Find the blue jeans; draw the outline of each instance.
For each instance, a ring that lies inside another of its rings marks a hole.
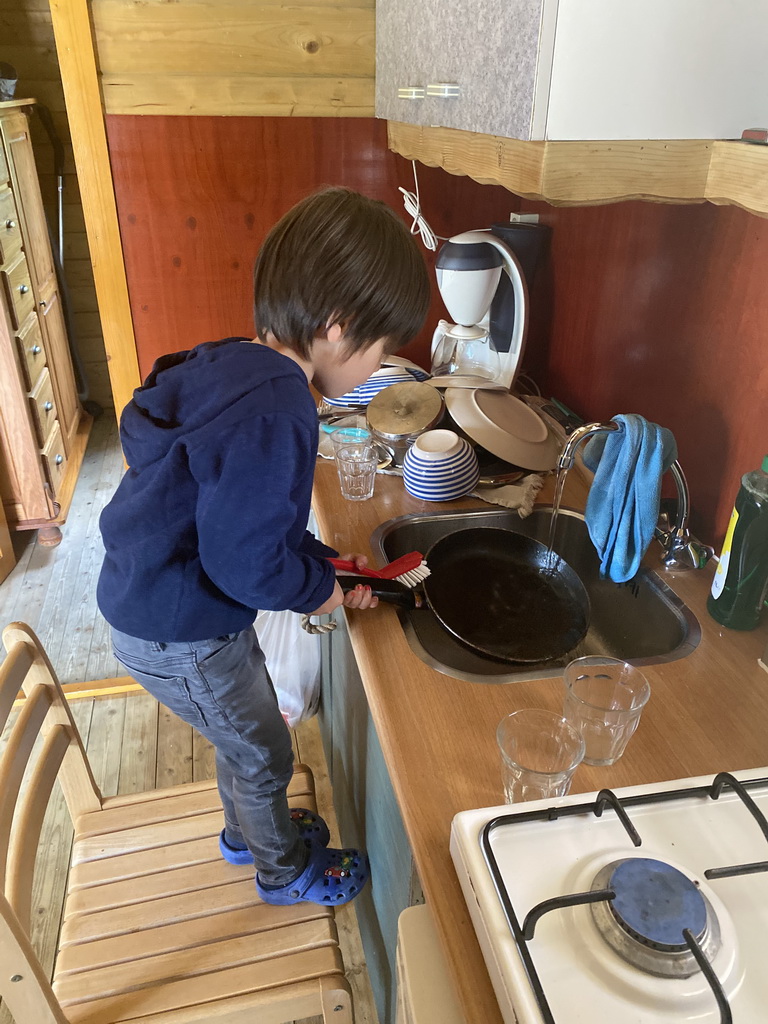
[[[215,746],[218,789],[223,803],[226,839],[230,844],[249,847],[261,882],[271,885],[285,885],[297,878],[306,865],[308,851],[290,817],[286,794],[293,770],[293,752],[289,731],[281,714],[254,629],[201,641],[164,643],[139,639],[112,629],[113,652],[132,677],[165,706],[205,736]]]

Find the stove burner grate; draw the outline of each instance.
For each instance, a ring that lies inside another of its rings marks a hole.
[[[687,931],[712,960],[720,948],[720,931],[713,908],[694,882],[679,870],[664,862],[648,858],[627,858],[612,862],[601,869],[592,885],[592,890],[612,890],[614,898],[591,905],[593,919],[603,939],[624,960],[647,973],[662,977],[685,978],[697,973],[699,966],[686,938]]]

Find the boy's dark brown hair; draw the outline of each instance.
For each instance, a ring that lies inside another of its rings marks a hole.
[[[351,352],[369,347],[380,338],[387,338],[387,351],[394,351],[413,338],[423,325],[430,302],[430,287],[425,263],[404,222],[387,205],[340,186],[321,190],[298,203],[272,228],[261,247],[254,269],[255,323],[258,337],[263,340],[270,331],[278,340],[308,359],[314,338],[323,335],[332,323],[342,325]]]

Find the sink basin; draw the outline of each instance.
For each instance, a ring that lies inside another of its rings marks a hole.
[[[561,508],[554,547],[579,575],[589,594],[591,609],[589,630],[579,646],[562,658],[538,664],[515,665],[492,660],[464,646],[442,628],[428,608],[399,613],[409,646],[427,665],[447,675],[476,682],[502,683],[550,677],[575,658],[588,655],[604,655],[622,659],[640,666],[677,660],[690,654],[700,642],[700,627],[694,615],[656,573],[643,568],[632,581],[619,585],[599,577],[599,563],[582,514]],[[427,515],[408,515],[385,522],[373,533],[372,544],[389,561],[415,549],[425,553],[440,537],[465,529],[486,527],[506,529],[548,543],[552,508],[541,506],[524,520],[513,510],[497,508],[462,511],[440,511]]]

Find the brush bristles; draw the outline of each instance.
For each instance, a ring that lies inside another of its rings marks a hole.
[[[426,561],[422,560],[421,564],[414,569],[400,575],[395,578],[400,582],[412,588],[416,586],[430,575],[430,570],[427,565]]]

